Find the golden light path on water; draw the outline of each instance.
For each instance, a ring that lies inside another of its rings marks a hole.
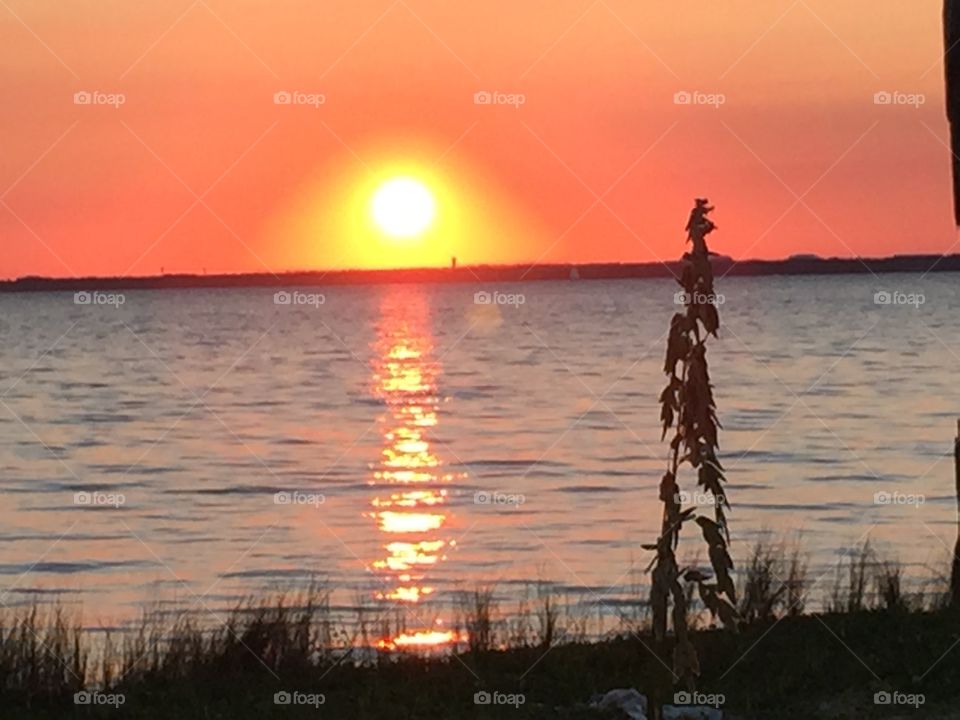
[[[373,365],[373,394],[383,402],[387,411],[383,428],[383,449],[371,482],[376,490],[368,515],[374,519],[383,539],[382,554],[370,567],[383,581],[384,589],[378,593],[378,599],[400,603],[417,604],[436,591],[429,580],[431,568],[447,559],[447,551],[456,545],[449,531],[448,486],[456,475],[442,471],[442,463],[433,450],[430,439],[438,424],[439,401],[437,383],[441,370],[439,360],[435,359],[428,304],[417,288],[403,288],[387,292],[382,302]],[[456,638],[454,632],[442,628],[437,620],[438,627],[419,627],[378,641],[381,647],[437,647],[453,642]]]

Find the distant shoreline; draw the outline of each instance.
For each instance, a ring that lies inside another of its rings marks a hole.
[[[116,277],[50,278],[29,276],[0,282],[0,292],[41,292],[91,290],[273,287],[347,285],[368,285],[402,283],[453,283],[528,282],[550,280],[602,280],[668,278],[680,272],[680,261],[669,262],[621,263],[478,265],[453,268],[426,268],[367,270],[296,271],[279,273],[205,274],[167,274],[156,276]],[[884,258],[821,258],[814,256],[797,256],[782,260],[747,260],[738,262],[719,255],[713,262],[717,276],[821,275],[950,272],[960,272],[960,254],[944,255],[900,255]]]

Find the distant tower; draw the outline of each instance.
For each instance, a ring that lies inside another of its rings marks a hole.
[[[457,260],[456,256],[452,256],[451,261],[451,269],[455,270],[457,266]]]

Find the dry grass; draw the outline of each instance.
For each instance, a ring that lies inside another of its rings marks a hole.
[[[495,589],[489,585],[475,588],[472,592],[462,592],[458,597],[458,612],[455,627],[464,629],[468,637],[468,648],[470,652],[475,653],[485,652],[494,648],[496,644],[497,635],[495,630],[494,619],[497,613],[497,605],[495,601]]]
[[[68,618],[63,607],[43,608],[35,605],[20,615],[7,613],[0,621],[0,688],[5,698],[16,698],[28,702],[35,699],[52,700],[66,698],[84,687],[87,680],[90,660],[89,642],[77,618]]]
[[[807,589],[807,560],[801,549],[798,541],[774,540],[769,533],[764,533],[754,544],[740,574],[739,591],[740,603],[738,609],[742,621],[748,624],[759,622],[769,622],[785,615],[801,615],[805,608]]]
[[[372,665],[392,677],[406,663],[413,674],[421,661],[408,653],[375,651],[344,655],[344,649],[373,648],[377,638],[396,635],[404,629],[404,618],[378,615],[364,602],[358,602],[356,623],[332,620],[329,591],[315,587],[301,593],[241,604],[223,616],[217,626],[200,625],[194,616],[146,612],[135,626],[123,632],[85,631],[78,615],[63,607],[35,606],[0,616],[0,693],[15,707],[69,706],[73,692],[95,687],[135,694],[189,685],[198,695],[233,678],[265,677],[264,668],[280,677],[317,678],[345,658],[339,668]],[[586,641],[598,638],[604,625],[598,617],[595,634],[591,634],[591,621],[601,612],[620,614],[621,628],[609,642],[627,642],[639,637],[650,643],[650,626],[642,621],[647,608],[638,603],[636,617],[628,617],[592,596],[573,597],[559,594],[553,585],[532,582],[519,605],[502,614],[494,587],[481,586],[458,596],[455,629],[466,638],[464,659],[482,669],[503,652],[530,653],[529,663],[550,647],[592,647]],[[840,560],[827,606],[839,616],[830,622],[864,624],[875,611],[900,613],[905,626],[922,626],[928,608],[937,608],[945,596],[946,580],[942,577],[929,580],[923,592],[909,593],[904,568],[894,560],[882,558],[868,542]],[[808,563],[798,544],[766,534],[752,546],[741,564],[739,583],[741,626],[746,633],[782,617],[803,615]],[[712,637],[702,622],[707,616],[690,583],[684,595],[689,599],[687,627],[700,638]],[[739,641],[717,637],[709,641],[724,646]],[[644,590],[638,583],[634,595],[641,598]],[[796,617],[799,624],[811,618]]]

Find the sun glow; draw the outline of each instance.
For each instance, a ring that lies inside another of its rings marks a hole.
[[[357,269],[449,267],[454,256],[460,265],[482,262],[518,262],[531,252],[531,248],[548,246],[553,239],[530,212],[520,209],[501,183],[484,164],[445,150],[448,139],[441,143],[409,138],[372,141],[357,147],[357,154],[370,160],[359,165],[351,153],[316,168],[271,219],[264,231],[277,239],[278,254],[288,266],[324,269]],[[388,361],[409,365],[409,358],[398,356]]]
[[[410,238],[420,235],[431,225],[436,212],[436,204],[433,196],[424,184],[412,178],[406,177],[392,178],[379,187],[372,198],[371,211],[373,218],[378,227],[390,236],[401,238]]]

